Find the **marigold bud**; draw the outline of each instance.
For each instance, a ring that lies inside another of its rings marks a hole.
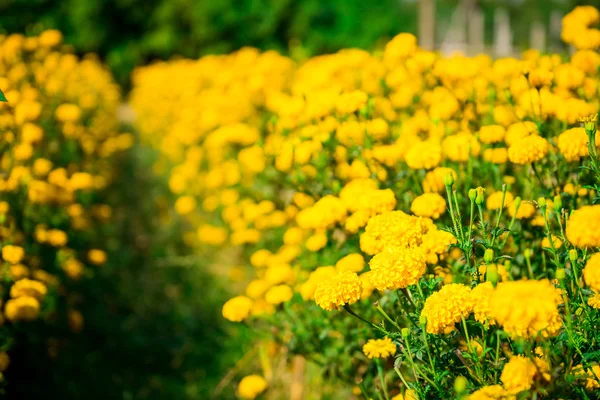
[[[523,253],[523,254],[526,259],[530,259],[531,257],[531,249],[525,249]]]
[[[481,187],[476,188],[477,196],[475,201],[477,205],[481,205],[484,204],[485,199],[484,197],[484,193],[485,189]]]
[[[570,250],[569,251],[569,258],[571,262],[573,262],[577,261],[578,257],[578,254],[576,249],[572,249]]]
[[[468,196],[471,201],[475,201],[476,197],[477,197],[477,193],[475,189],[470,189],[468,192]]]
[[[419,319],[419,324],[422,326],[426,326],[427,322],[427,317],[425,315],[421,315]]]
[[[459,395],[465,393],[467,388],[468,383],[467,379],[463,376],[459,376],[455,379],[454,384],[454,388],[455,392]]]
[[[494,253],[493,249],[486,249],[484,253],[484,260],[486,264],[490,264],[493,262],[494,258]]]
[[[486,266],[486,281],[490,282],[495,286],[498,282],[500,277],[499,276],[498,269],[496,265],[495,264],[491,264]]]
[[[516,210],[518,210],[520,206],[522,199],[518,196],[514,199],[515,209]],[[516,211],[515,212],[516,214]]]
[[[556,272],[555,277],[560,281],[564,280],[566,277],[566,272],[564,268],[560,268],[556,270]]]
[[[452,173],[447,173],[444,178],[444,185],[448,187],[451,187],[454,183],[454,177]]]
[[[404,338],[408,338],[408,337],[410,333],[409,329],[407,328],[402,328],[401,331],[401,333]]]
[[[560,212],[560,211],[563,207],[562,201],[562,197],[560,195],[556,195],[554,198],[553,203],[553,208],[555,212]]]
[[[544,197],[540,197],[537,202],[538,202],[539,207],[541,208],[545,208],[547,204],[546,203],[546,199]]]

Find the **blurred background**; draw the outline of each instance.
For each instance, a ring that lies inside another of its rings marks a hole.
[[[78,53],[97,52],[112,69],[118,81],[127,88],[131,69],[157,59],[167,59],[175,56],[196,57],[206,54],[226,53],[247,46],[276,50],[300,58],[332,52],[349,47],[376,49],[400,31],[418,34],[421,46],[449,51],[460,50],[470,52],[489,50],[492,54],[507,55],[524,48],[555,49],[560,46],[560,18],[578,4],[599,5],[599,0],[383,0],[376,2],[337,0],[232,0],[207,1],[203,0],[1,0],[0,5],[0,33],[18,33],[37,34],[47,28],[57,28],[64,34],[66,43],[73,45]]]
[[[105,200],[109,204],[126,204],[130,207],[121,210],[118,231],[126,233],[111,247],[119,249],[120,267],[90,281],[81,310],[87,319],[84,334],[74,334],[63,324],[22,330],[11,355],[12,365],[5,375],[11,389],[6,396],[17,399],[31,398],[154,399],[177,398],[222,399],[235,398],[233,380],[239,360],[256,357],[251,346],[256,336],[244,327],[226,323],[221,316],[221,306],[230,296],[225,282],[233,277],[217,265],[206,265],[206,256],[190,254],[184,244],[176,221],[157,219],[156,205],[141,200],[141,194],[161,200],[169,195],[167,185],[152,174],[153,154],[134,146],[122,159],[118,196]],[[156,60],[227,53],[245,46],[276,50],[299,61],[315,55],[334,52],[342,48],[355,47],[377,51],[398,32],[415,33],[423,47],[449,53],[458,51],[468,54],[484,52],[496,57],[515,55],[527,48],[559,52],[567,50],[560,41],[560,22],[563,15],[577,5],[590,4],[600,7],[600,1],[564,0],[381,0],[377,2],[339,0],[0,0],[0,34],[22,33],[33,36],[51,27],[60,30],[66,43],[78,54],[97,53],[111,70],[126,96],[131,86],[130,77],[134,68]],[[61,357],[56,357],[42,337],[61,337]],[[321,388],[325,398],[328,390]]]

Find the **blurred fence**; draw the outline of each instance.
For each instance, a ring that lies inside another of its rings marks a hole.
[[[480,3],[476,0],[460,0],[450,15],[444,15],[442,19],[436,12],[437,0],[418,0],[418,33],[420,45],[427,49],[437,49],[446,54],[458,52],[470,55],[485,53],[495,57],[513,56],[519,53],[520,48],[515,45],[513,28],[508,6],[510,2],[501,2],[492,9],[492,18],[486,17]],[[533,17],[528,27],[528,38],[526,42],[527,48],[538,50],[543,52],[552,51],[558,51],[563,48],[560,39],[561,22],[564,12],[557,9],[550,12],[549,21]],[[492,31],[492,40],[486,42],[486,32]],[[522,45],[524,40],[519,40]]]

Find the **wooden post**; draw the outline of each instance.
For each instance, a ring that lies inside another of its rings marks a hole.
[[[535,19],[532,23],[530,30],[530,48],[533,49],[538,50],[541,52],[546,52],[547,48],[546,47],[546,27],[539,19]]]
[[[469,54],[474,55],[479,54],[484,52],[485,48],[485,39],[484,16],[481,10],[477,7],[473,7],[470,11],[469,15],[468,32],[468,50]]]
[[[435,47],[435,0],[419,0],[419,34],[418,38],[420,47],[426,50],[433,50]]]
[[[494,30],[495,34],[494,39],[494,49],[496,57],[502,57],[511,56],[513,52],[512,43],[512,36],[510,24],[510,17],[508,11],[504,8],[500,7],[495,10],[494,21]]]

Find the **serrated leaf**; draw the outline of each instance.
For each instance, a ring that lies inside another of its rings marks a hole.
[[[8,101],[5,96],[2,90],[0,88],[0,101],[3,102],[8,102]]]

